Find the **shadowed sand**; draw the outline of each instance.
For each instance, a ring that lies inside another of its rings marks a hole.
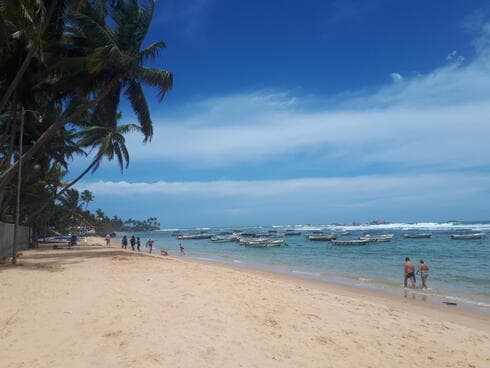
[[[489,317],[449,311],[442,308],[385,297],[259,272],[169,257],[148,256],[120,250],[97,247],[82,247],[72,250],[45,249],[25,251],[17,267],[0,265],[0,367],[337,367],[490,367],[490,322]]]

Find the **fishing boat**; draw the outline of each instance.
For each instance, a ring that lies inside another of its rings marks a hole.
[[[182,240],[193,240],[208,239],[212,238],[212,234],[204,233],[201,233],[197,234],[183,234],[178,236],[177,239]]]
[[[252,243],[258,244],[261,243],[265,244],[266,243],[270,240],[266,238],[240,238],[239,243],[243,245],[246,245]]]
[[[406,238],[411,239],[415,239],[430,238],[432,234],[430,233],[414,233],[412,234],[404,234],[403,237]]]
[[[332,244],[338,246],[349,246],[366,245],[372,242],[373,241],[367,240],[355,239],[357,240],[332,240]]]
[[[273,247],[282,246],[284,243],[284,241],[279,239],[274,239],[276,240],[271,240],[271,241],[267,243],[267,247]]]
[[[299,231],[290,230],[286,230],[285,235],[286,236],[294,236],[301,235],[301,232]]]
[[[258,235],[256,233],[246,232],[241,232],[238,234],[242,237],[254,237]]]
[[[255,239],[240,239],[239,244],[251,247],[261,247],[261,246],[265,247],[271,240],[267,238],[257,238]]]
[[[71,241],[71,235],[58,235],[54,236],[48,237],[38,239],[38,242],[43,243],[70,243]],[[87,238],[83,236],[77,236],[76,238],[76,242],[79,243],[87,243]]]
[[[218,243],[233,242],[237,240],[237,237],[232,235],[228,236],[214,236],[209,239],[213,242]]]
[[[452,234],[450,238],[454,240],[466,240],[477,239],[481,239],[485,238],[485,234],[483,233],[476,233],[472,234]]]
[[[394,235],[394,234],[374,235],[367,234],[367,235],[361,237],[358,239],[362,241],[375,242],[389,242],[393,239]]]
[[[337,237],[337,235],[333,234],[324,234],[322,235],[311,235],[308,237],[310,241],[331,241],[336,239]]]

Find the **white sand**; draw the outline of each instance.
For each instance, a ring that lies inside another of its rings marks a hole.
[[[84,247],[74,250],[26,250],[19,261],[23,266],[0,266],[0,367],[285,367],[490,367],[490,317],[452,311],[447,307],[441,307],[370,294],[263,273],[166,257],[151,257],[120,250],[97,247]]]

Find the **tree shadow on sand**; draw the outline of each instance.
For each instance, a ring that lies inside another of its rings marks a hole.
[[[26,251],[19,257],[16,266],[9,263],[0,264],[0,272],[15,268],[25,270],[33,270],[37,271],[41,270],[51,272],[58,272],[63,271],[65,265],[81,263],[88,259],[101,258],[112,258],[116,260],[128,259],[130,257],[141,257],[145,256],[144,254],[115,249],[107,249],[91,246],[78,246],[71,248],[61,248],[57,249],[45,248]]]

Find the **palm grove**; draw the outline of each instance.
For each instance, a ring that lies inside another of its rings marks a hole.
[[[144,43],[154,12],[155,0],[0,0],[0,221],[13,222],[17,219],[21,224],[30,225],[37,231],[49,225],[64,230],[79,223],[88,222],[105,229],[124,225],[120,218],[109,218],[100,210],[90,214],[86,205],[94,199],[92,193],[85,191],[80,194],[73,186],[86,175],[98,169],[102,162],[115,160],[122,170],[128,166],[130,157],[125,142],[125,135],[130,132],[141,132],[144,142],[150,141],[154,132],[143,86],[156,88],[160,102],[172,86],[173,77],[171,72],[144,65],[157,57],[166,44],[160,41],[148,45]],[[122,117],[118,107],[122,98],[126,98],[136,117],[136,124],[121,124]],[[69,172],[69,164],[81,156],[88,156],[90,163],[78,173]],[[151,224],[156,225],[156,219],[151,218]]]

